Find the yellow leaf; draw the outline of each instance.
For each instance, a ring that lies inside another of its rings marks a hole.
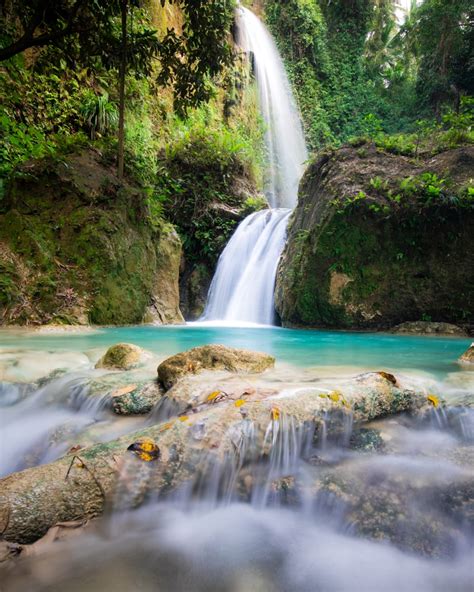
[[[337,391],[333,391],[327,395],[333,402],[338,402],[341,400],[342,396],[341,392],[336,390]]]
[[[328,394],[324,393],[323,393],[318,396],[321,398],[327,398],[328,396]]]
[[[127,449],[129,451],[136,455],[137,457],[146,462],[157,460],[160,456],[160,452],[159,448],[155,442],[151,438],[143,437],[138,440],[130,445]]]
[[[181,416],[179,416],[178,419],[179,421],[184,422],[188,421],[189,419],[189,417],[185,415]]]
[[[215,400],[219,395],[221,391],[214,391],[208,395],[207,400],[209,402]]]
[[[281,413],[279,409],[277,407],[273,407],[271,410],[271,416],[273,421],[278,421],[280,418]]]
[[[440,402],[439,398],[435,395],[433,394],[429,394],[427,397],[428,402],[430,402],[434,407],[438,407]]]
[[[244,405],[245,404],[245,400],[241,399],[239,399],[235,401],[234,405],[238,408]]]

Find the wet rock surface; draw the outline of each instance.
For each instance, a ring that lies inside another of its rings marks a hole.
[[[460,356],[459,361],[462,363],[470,364],[474,364],[474,343]]]
[[[403,334],[436,335],[457,336],[467,336],[468,334],[466,330],[459,326],[448,323],[440,322],[418,321],[406,322],[396,326],[391,329],[392,333]]]
[[[131,384],[117,389],[110,394],[112,408],[115,413],[119,415],[143,415],[149,413],[161,399],[163,395],[163,391],[155,380],[140,384]]]
[[[206,370],[224,370],[241,373],[259,373],[274,366],[275,360],[272,356],[264,353],[227,347],[222,345],[205,345],[177,354],[167,359],[158,366],[158,378],[161,384],[167,389],[171,388],[179,378],[189,374],[196,374]]]
[[[388,329],[403,322],[421,319],[425,315],[436,321],[458,324],[468,329],[473,324],[474,298],[474,260],[467,245],[471,245],[474,222],[474,209],[471,203],[462,201],[463,191],[472,174],[474,151],[472,147],[455,148],[420,161],[381,152],[368,143],[362,154],[357,148],[348,146],[322,153],[308,167],[300,184],[299,201],[288,226],[288,240],[279,264],[275,289],[276,308],[285,326]],[[443,179],[443,188],[437,198],[431,200],[427,193],[427,178]]]
[[[329,421],[329,430],[344,434],[352,424],[403,411],[414,410],[426,404],[426,395],[399,388],[379,373],[367,374],[348,384],[344,391],[332,391],[325,393],[313,389],[295,396],[269,396],[256,400],[255,393],[235,399],[209,400],[193,414],[180,416],[131,433],[118,439],[84,448],[52,463],[12,474],[0,482],[1,527],[7,539],[21,542],[35,540],[56,522],[79,517],[90,517],[101,513],[120,473],[121,458],[126,458],[129,446],[139,438],[152,438],[160,450],[159,470],[153,473],[153,479],[143,481],[144,488],[164,492],[172,491],[202,472],[236,454],[242,462],[273,454],[280,437],[289,430],[293,431],[296,444],[284,454],[298,455],[304,442],[318,441],[324,437],[324,426]],[[273,438],[268,440],[268,433],[273,434]]]

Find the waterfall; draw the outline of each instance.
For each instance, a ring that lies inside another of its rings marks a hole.
[[[301,122],[282,60],[272,37],[261,21],[248,9],[239,6],[237,20],[239,45],[248,55],[254,71],[259,93],[260,108],[266,127],[265,138],[268,166],[265,194],[272,209],[253,213],[241,222],[219,259],[216,271],[210,287],[207,304],[203,320],[222,320],[228,322],[246,322],[269,324],[274,323],[274,284],[279,259],[285,243],[286,228],[291,209],[296,205],[298,186],[307,154]]]

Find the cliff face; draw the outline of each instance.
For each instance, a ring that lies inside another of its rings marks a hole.
[[[126,324],[152,320],[160,322],[181,322],[178,285],[181,242],[173,227],[160,221],[151,222],[144,194],[138,187],[119,182],[113,169],[102,163],[99,154],[93,151],[84,151],[60,161],[44,159],[26,164],[15,175],[0,206],[0,323],[30,324],[63,323]]]
[[[358,147],[346,147],[322,155],[309,166],[300,186],[299,203],[289,224],[288,241],[279,266],[276,285],[276,307],[284,325],[348,328],[386,328],[404,321],[427,320],[454,322],[469,327],[474,321],[474,202],[473,192],[474,148],[466,147],[449,150],[421,162],[405,157],[379,152],[372,144]]]

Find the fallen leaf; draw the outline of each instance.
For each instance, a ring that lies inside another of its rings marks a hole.
[[[238,408],[244,405],[245,404],[245,400],[241,399],[239,399],[235,401],[234,405]]]
[[[384,371],[379,371],[378,374],[390,382],[395,385],[397,385],[397,381],[394,375],[386,372]]]
[[[111,396],[114,397],[118,397],[129,393],[133,391],[137,388],[137,385],[129,385],[124,387],[123,387],[116,390],[112,392]]]
[[[221,392],[222,391],[214,391],[208,395],[207,400],[209,402],[214,400],[218,397]]]
[[[159,431],[161,432],[165,431],[169,429],[173,426],[174,422],[167,422],[162,425]]]
[[[161,454],[159,448],[156,443],[152,439],[147,437],[143,437],[130,445],[127,449],[129,451],[142,460],[146,462],[153,461],[159,459]]]
[[[327,395],[333,402],[338,402],[341,400],[342,396],[341,392],[336,390],[337,391],[333,391]]]
[[[429,394],[427,397],[428,402],[430,402],[434,407],[438,407],[440,403],[440,402],[439,398],[435,395],[433,394]]]

